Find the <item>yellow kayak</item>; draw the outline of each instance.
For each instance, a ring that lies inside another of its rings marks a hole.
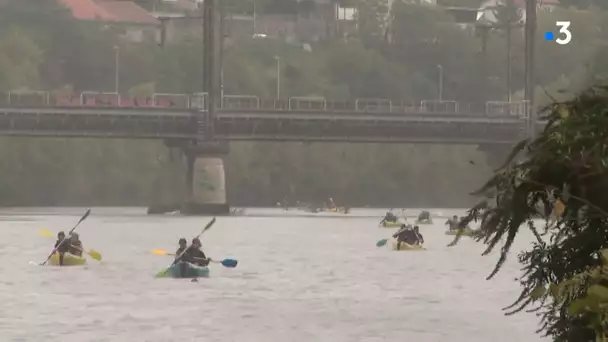
[[[473,229],[469,228],[465,228],[462,234],[464,236],[470,236],[474,235],[475,231]],[[449,230],[445,232],[445,235],[450,235],[454,236],[457,235],[458,231],[459,230]]]
[[[64,265],[62,266],[70,266],[85,265],[86,261],[85,257],[80,257],[69,253],[65,253],[64,256]],[[59,255],[58,253],[54,253],[51,257],[48,262],[49,265],[59,266]]]
[[[397,240],[393,239],[392,242],[392,250],[397,251],[410,251],[421,250],[425,250],[425,248],[421,245],[411,245],[403,242],[399,243],[398,244]]]
[[[404,223],[398,221],[394,222],[383,221],[380,226],[380,227],[387,228],[396,228],[401,227]]]
[[[351,209],[344,207],[337,207],[333,208],[326,208],[321,210],[324,211],[332,213],[341,213],[348,214],[350,210]]]

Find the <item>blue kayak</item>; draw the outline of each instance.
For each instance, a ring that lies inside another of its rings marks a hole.
[[[185,262],[179,262],[169,267],[166,271],[162,271],[157,274],[156,277],[186,278],[209,277],[210,272],[208,267],[204,266],[199,266],[191,263]],[[181,274],[181,264],[186,264],[185,274]]]

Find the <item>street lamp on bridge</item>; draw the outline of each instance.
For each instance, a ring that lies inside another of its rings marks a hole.
[[[119,66],[120,56],[120,50],[118,46],[114,46],[115,56],[115,88],[115,93],[118,94],[119,92],[119,74],[120,70]]]
[[[441,65],[437,65],[437,67],[439,71],[439,101],[441,102],[443,99],[443,66]]]
[[[275,55],[274,58],[276,61],[276,99],[279,100],[280,98],[280,84],[281,74],[280,76],[281,71],[280,64],[281,60],[279,56]]]

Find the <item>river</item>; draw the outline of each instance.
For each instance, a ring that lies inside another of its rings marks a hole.
[[[500,310],[518,296],[518,285],[513,279],[520,273],[514,253],[496,279],[485,281],[498,256],[481,257],[483,246],[465,237],[457,247],[448,248],[451,237],[443,235],[445,218],[435,218],[435,224],[421,227],[428,250],[419,252],[393,252],[388,247],[376,248],[375,242],[395,231],[377,227],[382,210],[354,209],[351,215],[318,215],[272,209],[247,209],[247,216],[219,218],[216,223],[202,238],[205,253],[215,259],[234,258],[240,261],[234,270],[212,265],[210,278],[195,282],[173,279],[154,279],[154,274],[170,263],[172,257],[152,255],[150,251],[159,248],[173,252],[180,237],[192,238],[209,221],[205,217],[146,216],[143,208],[94,208],[91,215],[77,230],[86,248],[100,251],[104,258],[101,263],[91,260],[88,267],[45,267],[30,265],[30,261],[42,262],[51,250],[55,240],[39,236],[37,229],[69,231],[85,210],[78,208],[5,209],[0,215],[0,341],[212,341],[265,342],[444,341],[481,342],[542,341],[536,333],[537,317],[524,313],[508,317]],[[446,216],[465,211],[433,209],[432,213]],[[525,248],[529,242],[524,236],[516,242],[515,250]]]

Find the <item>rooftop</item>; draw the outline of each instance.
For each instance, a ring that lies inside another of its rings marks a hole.
[[[101,0],[57,0],[62,4],[71,10],[72,14],[76,19],[83,20],[90,20],[105,21],[149,25],[155,25],[160,24],[158,20],[148,12],[131,1]]]

